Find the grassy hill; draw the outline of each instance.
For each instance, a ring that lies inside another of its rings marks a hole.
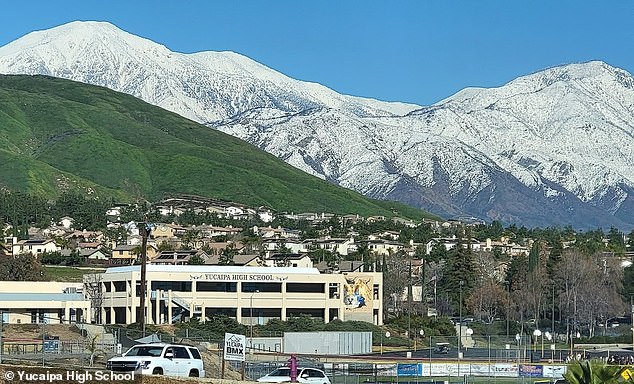
[[[399,203],[371,200],[355,192],[339,187],[307,174],[241,140],[196,123],[127,95],[103,88],[46,76],[0,76],[0,164],[0,187],[53,197],[65,189],[80,190],[104,196],[112,196],[121,201],[132,201],[140,198],[155,200],[173,194],[185,193],[234,201],[255,206],[265,205],[280,211],[324,211],[342,214],[355,213],[366,215],[398,215],[416,218],[432,215]]]

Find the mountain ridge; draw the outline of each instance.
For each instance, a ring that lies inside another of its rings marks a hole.
[[[0,190],[21,191],[53,198],[70,189],[97,197],[113,197],[120,201],[156,200],[172,194],[188,194],[210,197],[255,206],[266,206],[277,211],[308,211],[392,216],[397,215],[421,218],[429,215],[396,202],[374,201],[359,194],[305,174],[271,155],[240,140],[144,102],[139,99],[105,88],[48,76],[0,75],[0,148],[0,158],[5,166],[0,171]]]
[[[122,34],[109,23],[107,29],[116,35],[116,40],[101,39],[116,53],[115,59],[87,46],[68,63],[58,63],[55,46],[30,34],[0,49],[0,73],[43,73],[110,87],[131,94],[246,141],[313,175],[377,199],[396,199],[443,216],[469,215],[488,220],[500,219],[529,226],[570,225],[581,228],[612,225],[622,228],[634,227],[634,82],[630,73],[599,61],[553,67],[517,78],[497,88],[467,88],[430,106],[385,102],[342,95],[317,84],[294,80],[236,53],[205,52],[186,54],[171,52],[165,47],[127,33]],[[82,22],[51,29],[64,37],[55,37],[54,42],[74,43],[75,53],[80,42],[73,31],[78,26],[99,30],[100,24]],[[128,39],[143,45],[142,52],[123,55],[117,44]],[[144,62],[124,61],[126,56],[147,58]]]

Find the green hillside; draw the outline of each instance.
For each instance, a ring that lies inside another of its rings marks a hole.
[[[425,216],[424,212],[399,203],[371,200],[355,192],[338,187],[300,171],[273,156],[238,139],[196,123],[130,96],[99,87],[43,76],[0,76],[0,163],[0,187],[53,197],[65,189],[91,191],[96,194],[130,201],[140,198],[155,200],[169,195],[184,193],[234,201],[255,206],[265,205],[280,211],[323,211],[343,214],[350,213],[391,216],[395,213],[414,218]]]

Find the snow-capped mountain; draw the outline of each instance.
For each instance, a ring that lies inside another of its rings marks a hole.
[[[320,85],[291,79],[243,56],[231,52],[174,53],[163,46],[122,31],[108,23],[75,22],[45,31],[33,32],[0,49],[0,74],[45,74],[105,86],[137,97],[255,144],[307,172],[375,198],[394,199],[446,216],[473,216],[489,220],[496,219],[528,226],[569,225],[580,228],[617,226],[628,230],[634,226],[634,80],[630,74],[599,61],[556,67],[516,79],[502,87],[491,89],[468,89],[429,107],[344,96]]]

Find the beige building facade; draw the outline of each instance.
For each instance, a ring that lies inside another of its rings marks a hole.
[[[50,324],[91,322],[91,302],[85,298],[82,292],[83,283],[75,283],[31,281],[1,281],[0,286],[0,309],[3,323],[20,324]]]
[[[265,324],[272,319],[286,320],[291,317],[309,315],[329,322],[336,319],[364,321],[379,325],[383,324],[382,311],[383,278],[381,273],[370,272],[322,274],[314,268],[226,266],[182,265],[153,265],[149,264],[146,273],[146,318],[148,324],[169,324],[194,318],[203,322],[214,315],[227,315],[246,325]],[[97,317],[105,324],[130,324],[136,322],[140,315],[140,266],[110,267],[96,278],[101,287],[100,308],[94,308],[102,313]]]

